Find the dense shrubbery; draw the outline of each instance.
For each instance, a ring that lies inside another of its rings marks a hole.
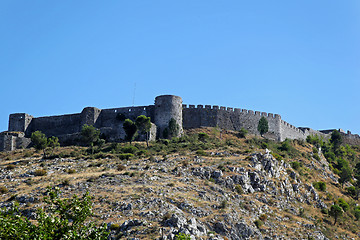
[[[326,183],[321,181],[317,182],[314,182],[313,185],[314,188],[320,191],[326,191]]]
[[[81,200],[76,196],[70,199],[59,199],[59,191],[56,187],[53,191],[49,188],[47,192],[47,196],[44,199],[46,206],[38,210],[36,221],[33,222],[23,216],[18,208],[18,204],[13,204],[12,208],[0,210],[0,239],[73,239],[92,239],[105,240],[108,236],[105,225],[98,227],[93,223],[85,223],[88,217],[90,217],[92,213],[91,208],[91,198],[87,192]]]
[[[343,146],[342,144],[343,142],[341,134],[336,130],[332,132],[331,137],[328,142],[318,136],[308,136],[306,140],[310,143],[316,146],[316,148],[321,148],[322,152],[329,163],[330,167],[334,173],[339,175],[339,181],[342,185],[347,182],[351,180],[353,176],[360,181],[360,174],[357,174],[357,167],[353,168],[356,161],[356,152],[348,145]],[[355,181],[355,189],[351,188],[348,192],[350,196],[356,197],[359,190],[360,185],[359,181]],[[317,150],[313,149],[313,157],[318,160],[320,160]],[[359,169],[360,171],[360,164]]]

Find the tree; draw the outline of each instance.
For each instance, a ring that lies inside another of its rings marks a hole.
[[[132,142],[137,131],[137,127],[135,123],[129,119],[126,119],[123,124],[123,127],[126,134],[126,140],[130,142],[130,146]]]
[[[339,176],[340,176],[339,181],[339,183],[341,183],[342,187],[344,183],[350,181],[352,178],[352,171],[350,167],[346,166],[344,166],[343,168],[342,166]]]
[[[100,134],[100,130],[96,129],[94,126],[85,124],[82,126],[81,135],[83,143],[87,145],[87,146],[91,146],[97,141],[98,141]]]
[[[342,215],[343,211],[341,207],[339,205],[335,204],[333,205],[332,205],[330,210],[329,213],[330,216],[334,217],[334,226],[336,223],[338,218]]]
[[[172,119],[169,122],[168,127],[164,129],[163,133],[163,137],[165,138],[169,138],[176,137],[178,136],[180,127],[179,126],[174,118],[170,118]]]
[[[141,116],[138,116],[135,122],[135,124],[140,132],[143,134],[145,134],[147,147],[149,147],[148,141],[149,139],[149,133],[151,128],[151,124],[150,117],[147,117],[143,115],[139,115]]]
[[[337,202],[338,202],[338,205],[342,208],[344,212],[347,212],[349,209],[349,205],[343,198],[339,198]]]
[[[45,134],[44,134],[40,131],[34,131],[31,136],[31,140],[34,145],[35,149],[39,150],[43,150],[43,154],[44,158],[46,158],[46,154],[45,150],[48,145],[48,140]]]
[[[82,240],[87,239],[107,240],[109,234],[106,229],[106,224],[98,227],[92,222],[85,224],[86,219],[92,215],[92,205],[91,198],[88,193],[85,193],[81,199],[75,195],[69,199],[59,199],[59,192],[60,194],[58,187],[53,190],[49,187],[44,200],[45,206],[37,212],[35,221],[30,221],[27,217],[21,216],[21,212],[18,208],[19,204],[15,203],[11,208],[0,210],[0,239],[69,239],[73,240],[78,239]]]
[[[334,150],[335,154],[336,152],[340,147],[343,141],[342,136],[339,131],[335,130],[334,130],[331,135],[330,142],[332,143]]]
[[[52,155],[55,149],[56,148],[60,146],[60,143],[58,142],[59,140],[57,137],[53,136],[49,138],[48,139],[48,147],[52,149],[51,154]]]
[[[260,118],[258,125],[258,131],[259,131],[261,136],[263,137],[263,134],[267,133],[269,129],[268,122],[267,120],[264,116]]]

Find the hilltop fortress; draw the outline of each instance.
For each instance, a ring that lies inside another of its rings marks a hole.
[[[266,135],[267,138],[282,141],[287,138],[292,139],[305,139],[309,135],[318,135],[328,138],[333,130],[319,131],[308,128],[298,128],[282,120],[281,115],[237,108],[224,107],[205,105],[183,105],[181,97],[172,95],[162,95],[155,98],[155,105],[143,106],[114,108],[110,109],[100,109],[93,107],[87,107],[83,109],[81,113],[36,118],[26,113],[18,113],[10,114],[8,131],[0,133],[0,151],[10,151],[20,148],[26,148],[31,142],[31,133],[38,130],[44,133],[47,137],[56,136],[62,144],[74,144],[79,138],[81,129],[84,124],[92,125],[100,130],[102,134],[108,141],[115,142],[123,141],[125,134],[122,126],[125,118],[134,120],[140,115],[144,115],[151,118],[152,125],[149,139],[162,138],[162,133],[173,117],[179,126],[179,135],[183,134],[183,129],[197,128],[202,127],[219,127],[220,129],[238,131],[242,128],[247,129],[250,134],[260,135],[257,129],[258,123],[261,117],[265,117],[268,121],[269,127],[269,131]],[[360,145],[360,137],[349,132],[346,133],[341,131],[346,143]]]

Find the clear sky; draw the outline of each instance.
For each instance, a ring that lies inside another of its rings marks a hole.
[[[204,104],[235,107],[280,114],[284,120],[296,126],[306,126],[315,129],[341,128],[360,134],[360,98],[359,94],[360,80],[360,0],[354,0],[254,0],[250,1],[232,0],[184,0],[178,1],[138,0],[94,1],[2,0],[0,4],[0,102],[0,131],[7,130],[9,113],[26,112],[36,117],[80,112],[86,106],[106,108],[136,105],[152,105],[156,95],[171,94],[181,96],[185,104]]]

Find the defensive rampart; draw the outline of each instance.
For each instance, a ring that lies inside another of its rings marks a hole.
[[[210,127],[218,127],[222,129],[226,129],[231,130],[238,131],[242,128],[246,129],[252,134],[259,134],[257,127],[259,121],[261,117],[265,117],[268,121],[269,127],[269,134],[277,140],[282,140],[281,132],[280,128],[281,122],[281,116],[277,114],[268,113],[237,108],[224,107],[205,105],[205,107],[202,105],[187,105],[183,104],[183,126],[186,130],[187,128]]]
[[[31,141],[29,139],[33,131],[40,131],[44,133],[48,136],[57,136],[62,143],[72,144],[79,140],[81,128],[84,124],[93,125],[100,130],[103,136],[109,141],[118,142],[123,140],[125,136],[123,126],[123,121],[127,118],[134,121],[139,115],[144,115],[151,118],[152,126],[150,135],[152,139],[163,137],[164,130],[167,128],[170,120],[174,119],[180,128],[179,135],[182,135],[182,128],[186,129],[204,127],[217,127],[224,129],[238,131],[243,128],[252,134],[259,135],[257,128],[260,118],[264,117],[268,120],[269,130],[265,137],[281,141],[287,138],[292,139],[305,139],[309,135],[318,135],[324,138],[329,138],[331,131],[327,132],[321,132],[308,128],[298,128],[281,119],[281,115],[244,109],[219,106],[203,105],[190,105],[182,104],[181,97],[170,95],[163,95],[155,98],[154,105],[105,109],[100,109],[93,107],[87,107],[83,109],[81,113],[35,118],[27,113],[20,113],[10,114],[9,119],[9,130],[0,134],[0,151],[5,150],[12,150],[21,147],[27,147]],[[360,145],[360,136],[349,133],[343,133],[345,143]]]

